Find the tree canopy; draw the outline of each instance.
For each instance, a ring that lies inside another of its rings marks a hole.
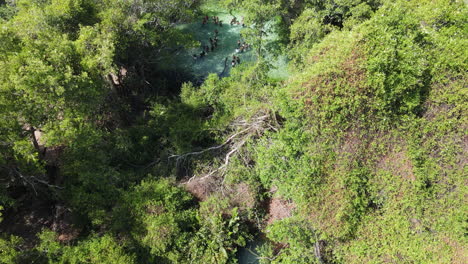
[[[466,263],[466,149],[468,43],[466,30],[468,11],[465,1],[313,0],[206,0],[0,0],[0,263],[238,263],[246,251],[259,263]],[[221,10],[240,25],[225,23],[219,37],[232,32],[251,45],[255,60],[230,67],[225,58],[226,77],[208,72],[200,83],[189,69],[204,58],[195,55],[191,64],[178,65],[175,57],[201,45],[182,25],[214,23]],[[275,55],[287,58],[289,77],[282,79],[270,75]]]

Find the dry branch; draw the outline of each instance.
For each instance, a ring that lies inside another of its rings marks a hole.
[[[37,183],[39,183],[45,185],[50,188],[63,189],[65,189],[63,187],[55,185],[49,184],[47,181],[43,180],[40,179],[34,176],[27,176],[22,174],[18,169],[15,168],[11,170],[22,180],[25,185],[27,184],[31,186],[36,196],[37,195],[36,184]]]
[[[180,163],[189,157],[194,156],[201,155],[205,153],[224,148],[227,148],[227,152],[224,156],[222,165],[216,168],[211,170],[207,174],[202,175],[200,179],[204,179],[213,176],[216,172],[223,176],[224,175],[232,157],[240,151],[240,150],[251,137],[255,135],[261,135],[266,131],[271,130],[278,131],[270,112],[259,116],[254,117],[249,120],[237,120],[229,126],[238,131],[231,135],[222,143],[222,144],[204,149],[199,151],[186,153],[181,155],[173,155],[168,158],[176,158],[176,166],[179,167]],[[194,175],[188,180],[184,184],[188,183],[198,176]],[[222,182],[224,183],[224,178]]]

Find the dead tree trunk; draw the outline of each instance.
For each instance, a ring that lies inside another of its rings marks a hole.
[[[35,134],[36,130],[32,125],[29,130],[30,131],[33,145],[36,150],[38,154],[39,159],[42,160],[44,159],[46,149],[45,147],[42,151],[41,148],[41,146],[39,144]]]

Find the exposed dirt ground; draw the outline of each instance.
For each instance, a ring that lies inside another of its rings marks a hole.
[[[224,197],[228,197],[232,206],[236,206],[242,209],[253,209],[256,203],[256,199],[254,193],[250,189],[249,185],[243,182],[222,187],[224,188],[221,191],[222,182],[223,181],[215,177],[199,177],[193,179],[185,184],[185,189],[197,198],[198,200],[203,201],[215,193],[222,192]]]
[[[77,237],[79,233],[78,229],[73,228],[72,224],[71,212],[64,207],[53,203],[53,202],[32,198],[29,200],[23,201],[21,206],[15,210],[11,209],[4,213],[4,219],[0,225],[0,232],[6,234],[18,236],[24,239],[24,248],[30,248],[37,244],[40,241],[36,235],[44,229],[49,229],[57,232],[59,241],[63,242],[67,242]]]
[[[268,225],[273,223],[275,221],[290,217],[291,217],[293,212],[296,207],[294,203],[284,200],[283,198],[274,196],[275,197],[271,198],[268,204],[267,211],[268,211],[267,222]],[[274,188],[273,190],[270,190],[270,192],[275,192]]]

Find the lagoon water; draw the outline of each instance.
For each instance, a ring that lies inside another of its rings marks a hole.
[[[249,241],[246,246],[247,247],[241,248],[239,249],[238,256],[238,263],[241,264],[259,264],[258,255],[256,251],[256,248],[264,243],[264,241],[260,239],[255,239],[257,240]]]
[[[189,67],[193,75],[197,77],[203,77],[210,73],[217,73],[222,77],[227,76],[231,68],[231,62],[233,55],[239,56],[242,64],[243,63],[255,60],[254,50],[250,49],[245,52],[236,53],[237,43],[240,39],[241,43],[245,41],[241,36],[242,25],[235,25],[231,26],[229,23],[233,17],[229,13],[220,11],[217,15],[222,22],[223,26],[216,25],[210,17],[209,21],[206,25],[202,25],[202,16],[194,23],[180,25],[179,27],[183,32],[191,34],[199,43],[198,47],[184,50],[176,56],[177,65],[184,65]],[[202,46],[211,46],[209,39],[215,39],[215,30],[218,30],[218,45],[213,52],[209,51],[207,55],[202,58],[195,59],[191,56],[194,54],[199,55],[202,51]],[[241,16],[236,16],[240,21]]]
[[[204,8],[204,14],[197,18],[195,22],[178,25],[178,28],[185,33],[191,34],[198,44],[191,48],[178,50],[169,61],[167,67],[177,69],[181,69],[193,75],[195,80],[203,80],[209,73],[215,73],[222,77],[228,76],[231,69],[231,62],[234,55],[239,57],[242,64],[256,61],[257,58],[254,50],[255,46],[244,52],[236,52],[237,44],[238,41],[245,42],[241,35],[243,29],[242,25],[229,25],[234,15],[240,22],[243,15],[235,12],[231,13],[215,6],[208,6]],[[287,65],[287,60],[285,56],[274,57],[268,54],[267,56],[273,66],[270,71],[270,76],[279,79],[284,79],[288,76]],[[199,55],[202,51],[202,47],[206,45],[211,46],[209,38],[215,38],[215,30],[218,30],[218,45],[213,52],[210,52],[202,58],[193,59],[193,54]],[[222,26],[216,25],[211,17],[217,16],[222,23]],[[204,25],[202,23],[204,15],[208,15],[209,19],[208,23]],[[274,40],[275,36],[273,34],[267,37],[267,40]]]

